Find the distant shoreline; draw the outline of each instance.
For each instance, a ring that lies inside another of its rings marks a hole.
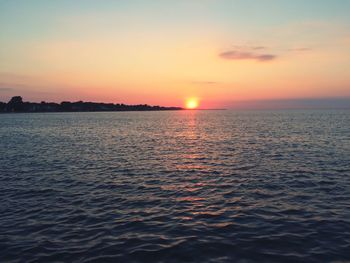
[[[81,101],[73,102],[64,101],[60,103],[48,102],[44,102],[39,103],[33,102],[24,102],[21,96],[16,96],[11,98],[11,99],[8,103],[0,102],[0,113],[32,113],[39,112],[37,113],[56,112],[112,112],[135,111],[171,111],[184,110],[184,108],[178,107],[151,106],[146,104],[142,104],[134,105],[106,103],[89,102],[85,102]]]

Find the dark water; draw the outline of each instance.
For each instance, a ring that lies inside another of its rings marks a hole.
[[[271,112],[237,111],[185,111],[181,112],[139,112],[38,114],[0,114],[0,262],[52,262],[57,261],[74,262],[300,262],[333,262],[350,260],[350,111],[279,111]]]

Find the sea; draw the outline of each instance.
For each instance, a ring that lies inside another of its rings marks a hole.
[[[180,262],[350,262],[350,110],[344,110],[191,110],[178,111],[134,112],[46,113],[0,114],[0,262]]]

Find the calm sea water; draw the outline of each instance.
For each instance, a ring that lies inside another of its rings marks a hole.
[[[75,262],[297,262],[326,262],[350,260],[350,111],[180,111],[172,112],[55,113],[41,114],[0,114],[0,262],[52,262],[56,261]]]

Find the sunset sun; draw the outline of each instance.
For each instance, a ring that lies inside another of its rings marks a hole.
[[[196,98],[190,98],[186,100],[186,108],[189,109],[196,109],[199,105],[198,99]]]
[[[38,0],[0,0],[0,257],[0,262],[48,262],[50,258],[62,262],[183,262],[187,263],[276,262],[350,262],[350,0],[173,0],[73,0],[50,1]]]

